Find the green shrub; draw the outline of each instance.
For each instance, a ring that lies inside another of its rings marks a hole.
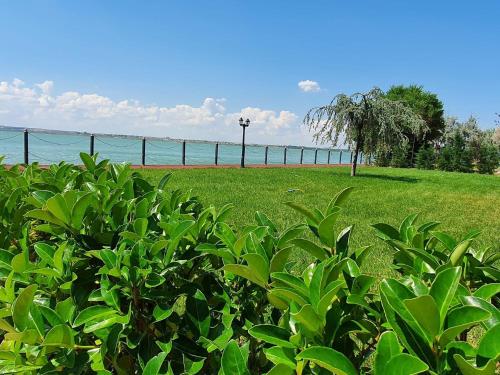
[[[409,146],[405,144],[399,147],[393,148],[389,163],[391,167],[404,168],[410,167],[408,155],[409,150]]]
[[[493,174],[498,167],[500,162],[499,151],[498,147],[492,144],[483,143],[479,149],[479,156],[477,165],[479,173],[488,174]]]
[[[442,149],[438,156],[437,164],[439,169],[446,171],[453,171],[469,173],[473,172],[473,154],[469,146],[467,146],[463,136],[459,133],[455,133],[449,145],[448,145]]]
[[[350,243],[353,227],[340,228],[338,223],[352,189],[341,190],[324,210],[312,209],[293,203],[287,204],[304,217],[304,222],[281,231],[263,213],[255,213],[255,223],[237,233],[225,220],[231,207],[206,208],[187,192],[168,189],[168,174],[154,187],[126,165],[114,165],[82,153],[85,168],[63,163],[42,169],[35,165],[7,169],[0,165],[0,373],[134,374],[327,374],[383,374],[431,372],[438,374],[480,373],[493,375],[500,352],[497,342],[500,318],[497,307],[499,288],[498,254],[474,247],[475,231],[458,241],[436,229],[437,222],[415,225],[416,215],[408,216],[398,229],[385,224],[374,224],[378,236],[394,249],[394,266],[401,277],[382,281],[378,293],[374,276],[362,272],[363,263],[372,247],[351,248]],[[467,332],[478,325],[486,329],[477,349],[467,343]],[[300,268],[290,260],[296,250],[308,253],[313,262]]]
[[[390,160],[389,153],[385,151],[379,150],[376,152],[375,159],[375,165],[377,166],[384,167],[388,167],[390,163]]]
[[[429,146],[425,146],[427,147],[421,147],[417,153],[416,156],[416,167],[419,169],[427,169],[429,170],[434,169],[436,161],[436,157],[435,152],[433,148]]]

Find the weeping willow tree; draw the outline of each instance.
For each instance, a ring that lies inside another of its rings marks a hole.
[[[402,102],[390,100],[385,97],[383,91],[378,88],[374,88],[366,93],[356,93],[350,96],[343,94],[339,94],[327,105],[313,108],[309,110],[304,119],[304,124],[308,126],[310,131],[314,131],[314,138],[317,143],[331,143],[334,147],[338,144],[340,136],[344,135],[344,141],[354,152],[351,172],[351,176],[355,176],[356,172],[358,156],[361,151],[366,155],[371,155],[377,151],[389,152],[393,148],[409,142],[407,136],[408,132],[415,134],[427,131],[426,125],[422,118]]]

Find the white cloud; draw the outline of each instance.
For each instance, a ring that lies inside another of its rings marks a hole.
[[[309,80],[301,80],[303,81],[299,81],[298,86],[301,91],[306,92],[319,92],[321,89],[319,83],[315,81]]]
[[[248,132],[248,142],[276,144],[311,144],[311,137],[305,133],[296,114],[288,110],[277,111],[248,106],[238,111],[228,111],[226,99],[208,97],[198,106],[180,104],[170,107],[154,105],[146,105],[134,100],[116,101],[108,97],[94,93],[86,94],[75,91],[68,91],[57,95],[53,94],[55,84],[50,80],[28,87],[20,79],[15,79],[11,82],[0,82],[0,124],[4,125],[63,130],[151,136],[165,136],[177,138],[229,141],[239,141],[241,133],[238,123],[239,117],[250,118],[251,126]]]

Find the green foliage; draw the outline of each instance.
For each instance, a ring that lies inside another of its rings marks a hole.
[[[395,269],[402,275],[409,277],[416,283],[421,284],[421,281],[428,281],[441,270],[451,266],[461,266],[463,270],[461,280],[466,284],[471,293],[485,284],[497,282],[500,277],[500,271],[497,266],[500,255],[490,248],[476,247],[473,240],[481,233],[477,231],[472,231],[462,238],[458,240],[444,232],[435,229],[439,226],[439,222],[429,222],[421,224],[416,223],[417,215],[413,214],[405,218],[398,228],[382,223],[374,224],[375,234],[394,250],[393,260]]]
[[[436,161],[436,157],[435,152],[433,147],[421,147],[417,153],[416,158],[416,167],[420,169],[434,169]]]
[[[439,169],[447,171],[453,171],[469,173],[473,171],[473,155],[471,149],[467,145],[463,136],[459,133],[455,133],[450,143],[441,150],[437,159],[437,165]]]
[[[391,100],[401,101],[410,107],[416,113],[421,116],[427,124],[428,132],[424,134],[416,134],[417,146],[414,151],[419,150],[424,141],[431,141],[441,137],[445,127],[443,104],[435,94],[424,90],[422,86],[412,85],[406,86],[402,85],[392,86],[387,92],[386,97]],[[412,137],[413,133],[410,132],[407,136]]]
[[[410,148],[408,144],[403,144],[398,146],[397,146],[392,149],[389,165],[392,167],[403,168],[411,166],[407,156],[407,155]]]
[[[497,341],[499,320],[497,296],[500,291],[496,255],[474,246],[475,231],[458,241],[436,229],[437,223],[415,224],[416,215],[407,217],[398,229],[386,224],[374,224],[379,236],[395,250],[394,265],[401,278],[382,280],[378,293],[376,277],[363,272],[363,263],[372,247],[352,247],[353,226],[341,227],[338,222],[354,189],[348,187],[335,195],[322,211],[291,202],[287,205],[304,218],[302,223],[280,230],[264,213],[255,213],[255,223],[237,231],[226,222],[231,207],[205,208],[190,193],[168,189],[169,174],[154,187],[126,165],[113,165],[82,153],[83,168],[64,163],[43,170],[36,165],[0,169],[1,242],[0,247],[0,373],[132,374],[295,374],[418,373],[429,370],[439,374],[475,373],[480,368],[491,375],[499,352]],[[472,327],[479,325],[486,331],[476,349],[463,340]],[[293,264],[292,253],[303,252],[312,260],[303,267]]]
[[[477,165],[479,173],[488,174],[493,174],[497,169],[499,165],[500,161],[500,151],[498,147],[492,144],[482,143],[479,149],[479,155]]]
[[[388,167],[390,163],[390,153],[384,150],[377,150],[376,154],[375,155],[375,165],[381,167]]]
[[[444,132],[445,128],[445,121],[443,115],[443,103],[438,99],[437,95],[424,90],[422,86],[413,85],[407,86],[400,85],[393,86],[387,91],[386,96],[388,99],[404,103],[409,107],[425,121],[427,131],[425,132],[412,130],[410,126],[405,131],[409,146],[406,150],[405,156],[400,155],[397,161],[393,162],[392,166],[405,167],[412,167],[415,165],[416,155],[420,150],[428,144],[440,138]],[[400,159],[406,158],[404,162]]]
[[[378,344],[375,360],[375,373],[380,373],[393,360],[402,353],[399,343],[404,347],[409,373],[420,373],[428,368],[438,374],[479,373],[478,367],[485,366],[485,373],[494,374],[495,364],[500,355],[500,348],[494,346],[487,354],[481,354],[467,342],[467,333],[473,326],[482,326],[488,331],[481,340],[480,349],[490,343],[492,332],[500,328],[500,315],[496,306],[498,302],[496,295],[500,292],[500,271],[496,266],[499,258],[498,254],[485,249],[473,248],[473,240],[480,233],[476,231],[470,233],[460,240],[456,240],[444,232],[436,231],[437,221],[416,225],[417,215],[410,215],[401,224],[398,229],[383,223],[374,225],[377,235],[394,250],[394,267],[402,276],[400,280],[390,279],[382,281],[380,290],[385,316],[393,332],[385,333]]]

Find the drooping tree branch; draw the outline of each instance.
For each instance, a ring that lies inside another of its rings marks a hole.
[[[313,108],[309,110],[304,118],[304,124],[308,126],[309,130],[314,132],[313,136],[316,142],[323,143],[331,143],[334,147],[339,143],[340,135],[344,136],[343,142],[351,148],[357,155],[360,150],[367,155],[375,154],[376,149],[389,150],[396,145],[408,142],[407,133],[425,132],[427,128],[423,119],[402,102],[387,99],[379,88],[374,88],[366,93],[356,93],[350,96],[343,94],[336,95],[328,105]],[[353,158],[352,175],[355,175],[357,158]]]

